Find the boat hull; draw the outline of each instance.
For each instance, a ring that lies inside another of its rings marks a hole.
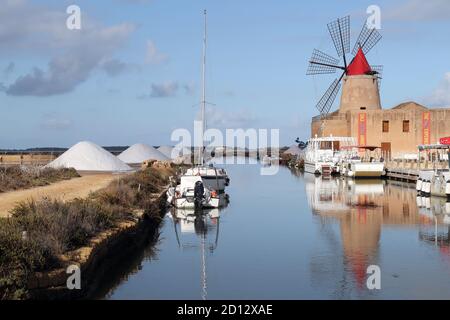
[[[385,171],[384,170],[384,163],[367,163],[361,162],[359,163],[353,163],[347,164],[346,169],[341,171],[345,172],[345,176],[349,177],[358,178],[379,178],[383,176]]]
[[[446,197],[450,197],[450,173],[448,172],[434,173],[436,172],[429,170],[424,171],[420,171],[418,180],[416,184],[416,190],[420,192],[421,194],[430,196]]]
[[[201,207],[202,208],[219,208],[225,206],[227,202],[226,201],[226,196],[224,195],[220,195],[219,197],[211,198],[202,202]],[[174,198],[173,203],[174,207],[184,209],[195,209],[196,205],[194,199],[186,198],[184,197],[180,197],[182,198]]]
[[[319,175],[325,175],[338,174],[339,172],[339,168],[332,162],[316,162],[316,163],[305,161],[304,164],[304,171],[308,173]]]

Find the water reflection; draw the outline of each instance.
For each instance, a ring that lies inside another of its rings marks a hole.
[[[199,212],[172,210],[164,219],[157,242],[152,243],[155,254],[140,261],[138,270],[133,269],[106,297],[113,299],[362,299],[397,299],[450,298],[450,269],[449,240],[450,204],[443,199],[419,198],[413,185],[393,181],[369,180],[321,179],[282,167],[276,176],[260,176],[260,167],[249,165],[226,165],[232,181],[228,190],[233,200],[225,209]],[[366,286],[367,267],[372,264],[380,266],[382,275],[382,290],[368,290]]]
[[[320,234],[325,238],[331,252],[336,252],[328,257],[330,261],[323,261],[321,257],[313,256],[311,263],[312,280],[319,283],[324,281],[323,263],[327,263],[329,267],[328,273],[337,279],[337,287],[334,293],[336,298],[345,298],[350,296],[350,291],[355,287],[359,293],[366,288],[367,270],[368,265],[380,265],[380,241],[383,227],[404,228],[416,228],[421,241],[435,244],[441,248],[441,253],[449,254],[449,242],[450,204],[444,198],[427,198],[417,197],[412,185],[400,182],[379,180],[351,180],[339,178],[331,179],[325,179],[311,175],[304,175],[307,199],[313,214],[320,228]],[[332,226],[337,223],[339,235],[335,234]]]
[[[417,197],[417,203],[421,217],[421,223],[419,231],[419,239],[425,243],[434,245],[440,248],[440,253],[444,255],[448,258],[450,257],[450,202],[446,202],[444,198],[430,197]]]
[[[199,249],[201,260],[201,273],[200,278],[202,291],[201,296],[203,300],[207,300],[207,271],[206,248],[212,254],[217,247],[219,242],[220,213],[219,209],[196,210],[172,208],[169,216],[172,220],[178,246],[181,250]],[[210,239],[208,234],[214,234],[214,238]]]

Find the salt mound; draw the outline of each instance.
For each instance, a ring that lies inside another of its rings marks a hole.
[[[140,143],[134,145],[130,147],[119,155],[118,158],[124,162],[130,164],[135,164],[140,163],[147,160],[151,160],[166,161],[171,159],[154,148],[145,144]]]
[[[47,165],[46,167],[57,168],[73,168],[80,171],[106,171],[110,172],[123,171],[129,171],[133,169],[112,154],[94,143],[86,141],[82,141],[73,146],[59,157]]]
[[[168,157],[172,159],[176,159],[185,156],[190,156],[191,152],[191,150],[186,147],[180,148],[178,147],[176,150],[174,147],[166,146],[160,146],[160,147],[156,149]]]
[[[172,153],[174,149],[173,147],[167,146],[160,146],[160,147],[156,149],[167,157],[173,159]]]
[[[293,145],[283,153],[286,153],[284,154],[299,155],[303,153],[301,149],[300,149],[297,144]]]

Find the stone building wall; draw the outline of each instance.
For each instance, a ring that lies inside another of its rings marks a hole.
[[[450,136],[450,109],[430,109],[413,102],[408,102],[391,109],[379,110],[352,110],[344,112],[337,111],[326,118],[323,132],[320,131],[321,119],[313,118],[311,129],[312,137],[316,135],[321,136],[328,136],[331,134],[335,136],[351,136],[357,138],[358,141],[360,121],[360,114],[365,114],[366,118],[365,123],[366,130],[365,139],[365,145],[383,146],[387,149],[390,143],[390,155],[395,157],[407,153],[417,153],[417,146],[424,143],[424,138],[423,119],[424,113],[428,113],[430,117],[429,128],[429,143],[433,144],[438,142],[440,138]],[[389,128],[388,132],[383,132],[383,121],[388,121]],[[404,126],[403,121],[409,121],[409,129],[407,133],[403,131]]]

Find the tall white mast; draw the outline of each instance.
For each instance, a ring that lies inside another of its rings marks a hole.
[[[202,133],[201,145],[199,152],[199,161],[200,165],[203,165],[204,147],[204,133],[206,130],[206,121],[205,117],[206,103],[206,57],[207,35],[207,12],[208,11],[204,10],[204,27],[203,50],[202,73],[202,92],[201,111]]]

